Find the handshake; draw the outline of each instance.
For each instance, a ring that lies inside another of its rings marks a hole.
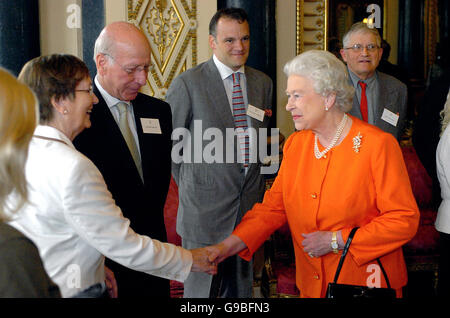
[[[221,262],[228,257],[236,254],[242,250],[246,248],[246,246],[241,239],[234,235],[231,235],[223,241],[215,245],[190,250],[192,254],[193,260],[193,264],[191,270],[193,272],[204,272],[208,274],[213,275],[217,274],[217,264]]]

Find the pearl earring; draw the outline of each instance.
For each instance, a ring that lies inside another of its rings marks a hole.
[[[325,110],[328,111],[328,107],[326,105]]]
[[[65,116],[68,112],[66,108],[63,112],[63,113]]]

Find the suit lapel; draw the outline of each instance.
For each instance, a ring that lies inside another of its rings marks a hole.
[[[126,143],[123,137],[119,127],[116,122],[110,110],[98,89],[94,83],[94,93],[97,97],[99,99],[99,103],[95,105],[91,116],[93,117],[93,122],[96,126],[95,128],[104,132],[106,132],[111,135],[111,139],[117,140],[121,140],[123,142],[118,142],[121,146],[126,147]]]
[[[247,82],[246,81],[247,87],[247,92],[248,104],[258,108],[264,110],[264,105],[261,105],[260,99],[265,93],[261,90],[261,86],[258,85],[259,81],[254,72],[247,67],[245,71]],[[264,120],[260,121],[251,117],[250,116],[251,123],[251,127],[256,129],[260,128],[263,124]]]
[[[391,88],[387,83],[383,74],[378,72],[377,71],[378,81],[378,89],[377,112],[377,120],[381,120],[382,113],[384,109],[388,104],[389,103],[389,99],[392,93],[392,89]],[[386,92],[381,94],[380,92]]]
[[[219,118],[222,122],[224,127],[229,128],[234,127],[234,122],[227,96],[223,83],[223,81],[218,70],[214,63],[212,57],[207,63],[205,68],[206,88],[208,95],[212,101],[211,106],[217,114],[217,118]]]
[[[114,149],[111,149],[111,155],[118,156],[122,157],[122,161],[127,162],[128,165],[132,165],[136,171],[139,180],[141,180],[140,176],[125,140],[116,121],[115,120],[109,108],[95,84],[94,85],[94,94],[99,98],[99,103],[94,106],[94,110],[92,113],[93,120],[93,124],[97,130],[105,134],[105,137],[114,142]],[[143,149],[140,141],[140,149]],[[138,140],[141,140],[140,136]],[[139,129],[137,126],[138,131],[139,133]],[[136,120],[138,118],[135,116]]]

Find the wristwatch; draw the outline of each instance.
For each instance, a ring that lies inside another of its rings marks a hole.
[[[338,252],[337,234],[337,233],[335,230],[332,234],[331,247],[333,252],[337,254]]]

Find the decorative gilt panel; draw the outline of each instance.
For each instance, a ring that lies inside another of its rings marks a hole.
[[[436,57],[436,48],[438,40],[438,34],[436,30],[439,30],[438,9],[438,0],[425,0],[424,13],[424,30],[425,36],[424,43],[425,41],[424,50],[425,59],[424,68],[424,74],[428,74],[430,67],[435,63]]]
[[[128,21],[135,24],[144,32],[148,39],[152,50],[151,60],[152,64],[148,77],[146,86],[141,89],[142,92],[158,98],[164,99],[167,90],[171,82],[176,75],[197,64],[197,39],[196,0],[128,0]]]
[[[299,54],[307,50],[314,49],[320,49],[327,50],[327,12],[328,0],[297,0],[297,31],[296,29],[297,43],[296,52]]]

